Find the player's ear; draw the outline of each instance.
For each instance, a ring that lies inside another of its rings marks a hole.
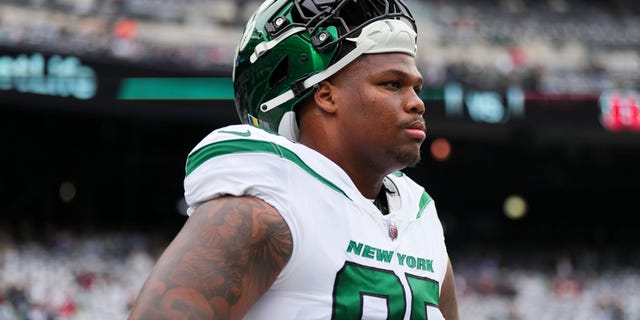
[[[338,91],[336,87],[329,81],[325,80],[318,83],[318,87],[314,93],[313,99],[314,99],[316,105],[321,109],[326,112],[332,113],[336,111],[337,107],[335,99]]]

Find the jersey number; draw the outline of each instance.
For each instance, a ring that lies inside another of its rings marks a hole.
[[[404,289],[399,277],[390,270],[379,269],[365,266],[350,262],[346,262],[342,269],[338,271],[334,285],[332,319],[336,320],[351,319],[363,319],[364,296],[386,299],[387,319],[403,319],[407,306]],[[437,307],[439,298],[438,289],[438,284],[435,280],[404,273],[411,292],[412,301],[410,308],[410,320],[427,319],[426,306]]]

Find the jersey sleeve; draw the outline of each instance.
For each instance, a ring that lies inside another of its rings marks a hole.
[[[288,167],[286,161],[278,156],[278,142],[273,140],[272,135],[249,126],[230,126],[213,132],[199,143],[190,153],[186,165],[186,175],[184,180],[185,200],[188,206],[187,214],[191,215],[196,208],[206,201],[225,195],[242,196],[246,195],[258,197],[271,205],[282,214],[289,210],[286,201],[288,194],[287,173]]]

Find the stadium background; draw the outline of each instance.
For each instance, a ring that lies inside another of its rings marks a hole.
[[[640,6],[632,1],[434,1],[410,1],[421,29],[418,63],[428,85],[423,95],[427,108],[428,139],[423,148],[423,162],[405,171],[424,186],[436,201],[456,271],[463,319],[640,319],[640,236],[636,223],[640,154]],[[158,254],[183,224],[182,182],[186,154],[199,140],[216,127],[239,122],[231,100],[230,78],[234,47],[248,13],[258,5],[258,1],[142,0],[43,0],[17,1],[1,0],[0,5],[0,255],[0,319],[38,319],[43,316],[64,319],[125,319],[131,302]],[[515,203],[515,218],[504,212],[511,195],[525,201],[525,211]]]

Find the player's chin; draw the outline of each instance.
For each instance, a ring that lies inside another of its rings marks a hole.
[[[403,167],[414,167],[420,162],[421,158],[420,146],[418,143],[417,147],[406,147],[401,149],[399,148],[395,150],[394,155],[395,160]]]

